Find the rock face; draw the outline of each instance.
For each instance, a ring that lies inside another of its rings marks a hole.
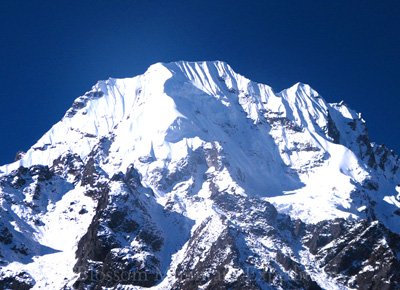
[[[75,101],[62,120],[58,123],[14,163],[0,167],[0,289],[139,289],[144,288],[163,289],[400,289],[400,157],[384,146],[371,143],[364,120],[343,103],[329,104],[309,86],[299,83],[277,94],[268,86],[253,82],[236,73],[224,62],[179,62],[153,65],[143,75],[132,78],[101,81]]]
[[[79,259],[74,267],[75,272],[81,273],[81,277],[74,284],[75,288],[85,289],[89,286],[93,288],[112,287],[121,284],[127,284],[145,286],[152,286],[161,279],[160,272],[160,262],[153,252],[160,251],[163,244],[163,239],[152,222],[145,205],[140,200],[140,191],[141,185],[138,174],[133,167],[130,167],[125,175],[121,174],[116,175],[111,183],[103,186],[100,191],[96,212],[86,234],[80,239],[76,255]],[[110,189],[113,185],[118,187],[118,193]]]
[[[357,289],[396,289],[400,287],[399,264],[398,256],[400,248],[399,236],[389,231],[377,221],[372,221],[363,220],[359,222],[352,222],[339,219],[332,221],[325,221],[315,225],[310,226],[310,232],[304,240],[311,253],[315,255],[318,260],[319,265],[329,274],[336,277],[347,286]]]

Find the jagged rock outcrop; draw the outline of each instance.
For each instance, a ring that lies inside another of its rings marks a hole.
[[[145,206],[140,200],[139,191],[142,186],[136,170],[131,166],[125,174],[120,173],[115,175],[110,182],[101,188],[95,214],[86,234],[79,241],[76,255],[78,259],[74,267],[75,272],[80,273],[80,278],[74,284],[74,288],[81,289],[91,288],[96,289],[102,289],[101,287],[111,287],[121,284],[126,284],[144,286],[152,286],[161,279],[160,262],[154,254],[155,251],[159,251],[163,244],[163,239],[157,231]],[[118,186],[118,192],[111,191],[111,186]]]

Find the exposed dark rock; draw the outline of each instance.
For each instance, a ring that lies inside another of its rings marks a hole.
[[[104,92],[95,90],[93,90],[86,93],[85,94],[85,95],[78,98],[74,101],[71,108],[67,111],[65,116],[69,118],[73,117],[77,112],[85,107],[86,107],[88,101],[92,99],[97,99],[102,97],[103,95],[104,97]]]
[[[388,159],[389,154],[390,156],[390,151],[385,147],[387,146],[382,145],[380,147],[379,145],[375,151],[375,156],[379,156],[379,164],[378,162],[379,167],[383,170],[385,170],[385,165]]]
[[[74,271],[78,272],[82,271],[79,269],[86,266],[87,260],[102,261],[111,249],[119,246],[118,242],[114,240],[106,235],[102,235],[98,233],[101,228],[100,221],[104,210],[107,206],[108,202],[108,198],[109,188],[103,188],[102,193],[99,199],[95,214],[86,234],[81,238],[78,244],[78,248],[76,254],[77,258],[77,262],[74,267]]]
[[[79,214],[81,215],[86,213],[89,212],[85,209],[87,208],[82,207],[78,213]]]
[[[111,211],[110,216],[107,225],[113,230],[117,230],[130,233],[131,232],[135,231],[138,227],[139,226],[134,220],[130,220],[126,219],[126,212],[116,210],[112,212]]]
[[[303,132],[304,129],[300,126],[298,125],[294,122],[285,117],[280,116],[274,112],[267,112],[264,116],[269,124],[273,127],[283,127],[290,130],[294,132]]]
[[[255,239],[268,237],[278,244],[283,243],[288,247],[297,240],[299,243],[306,231],[306,225],[299,220],[293,221],[286,215],[279,214],[273,205],[265,201],[253,198],[234,195],[216,191],[211,197],[220,210],[225,213],[228,219],[234,224],[238,223],[245,226],[246,237],[250,235]],[[285,255],[281,252],[277,252],[276,262],[264,264],[265,262],[256,255],[246,258],[244,263],[239,263],[238,267],[242,269],[246,273],[253,273],[246,276],[247,281],[260,281],[256,279],[261,279],[272,287],[281,287],[285,289],[321,289],[316,282],[312,280],[304,266],[294,260],[297,258]],[[253,250],[243,250],[243,244],[240,248],[235,248],[240,251],[240,256],[247,256],[246,251],[252,252]],[[235,239],[236,243],[241,240],[236,234]],[[291,273],[290,276],[281,270]],[[237,231],[243,231],[239,227]],[[231,225],[232,229],[237,227]]]
[[[0,233],[0,242],[7,245],[12,243],[13,236],[9,229],[6,226],[2,225],[1,224]]]
[[[12,182],[13,187],[17,189],[22,187],[26,184],[26,180],[23,178],[19,176],[16,176],[16,177]]]
[[[73,117],[77,112],[86,106],[88,99],[88,97],[84,96],[77,98],[73,103],[70,109],[66,112],[65,116],[69,118]]]
[[[292,289],[295,288],[311,290],[321,290],[322,288],[314,281],[310,277],[305,270],[304,266],[299,263],[294,261],[293,259],[279,251],[278,250],[276,257],[276,262],[283,266],[286,271],[290,271],[295,274],[293,280],[291,287]]]
[[[87,162],[83,170],[82,174],[81,183],[83,186],[88,185],[89,185],[92,187],[94,186],[98,179],[99,175],[96,170],[95,166],[95,162],[93,158],[90,158]]]
[[[144,252],[136,253],[133,249],[116,249],[110,252],[106,257],[102,271],[102,276],[106,277],[99,283],[107,287],[112,287],[118,284],[136,285],[146,287],[150,287],[152,286],[161,279],[161,274],[159,268],[159,261],[154,255]],[[141,258],[135,258],[135,254],[139,254],[146,257],[142,260]]]
[[[37,200],[39,199],[41,190],[39,189],[41,189],[40,184],[35,184],[32,197],[34,199],[32,200]]]
[[[175,275],[177,281],[172,287],[172,289],[183,289],[192,290],[197,289],[201,286],[207,285],[205,289],[261,289],[252,276],[248,277],[239,264],[239,258],[235,243],[235,239],[228,227],[221,233],[216,241],[212,243],[211,247],[205,252],[201,246],[208,224],[212,221],[208,219],[197,228],[189,242],[188,248],[186,252],[184,261],[178,265]],[[239,270],[238,276],[233,279],[226,279],[230,266]],[[199,261],[195,264],[191,264],[195,261]]]
[[[25,256],[27,256],[29,253],[29,249],[23,244],[19,246],[14,245],[10,248],[16,253],[21,254]]]
[[[117,172],[119,173],[116,173],[112,176],[111,181],[123,181],[124,177],[124,174],[121,172]]]
[[[327,119],[327,135],[332,138],[332,141],[337,144],[340,144],[340,133],[336,126],[336,125],[331,116],[328,110]]]
[[[357,127],[357,120],[353,120],[347,123],[353,131],[355,131]]]
[[[65,154],[67,155],[63,155],[53,161],[53,164],[50,169],[53,173],[57,175],[62,176],[66,178],[70,175],[75,176],[75,178],[74,182],[77,182],[80,178],[82,173],[83,163],[79,155],[70,153]]]
[[[328,223],[318,223],[318,227],[312,228],[310,237],[306,239],[304,243],[309,249],[312,254],[317,254],[318,250],[322,248],[329,243],[336,239],[340,237],[340,236],[345,230],[343,223],[344,220],[337,219],[332,221]]]
[[[363,185],[363,187],[364,187],[369,190],[377,191],[379,188],[379,184],[376,182],[372,180],[366,180]]]
[[[34,165],[29,168],[29,173],[32,177],[36,176],[39,181],[44,181],[49,180],[53,177],[53,173],[50,171],[48,166],[38,165]]]
[[[357,138],[357,142],[359,146],[359,151],[361,155],[361,158],[366,161],[369,167],[377,169],[377,164],[375,156],[367,131],[365,129],[365,133],[363,135],[359,135]]]
[[[27,290],[32,288],[35,284],[35,282],[31,276],[26,272],[20,272],[20,273],[14,276],[6,275],[1,275],[1,272],[0,275],[0,289],[9,290]]]
[[[18,189],[22,187],[26,184],[26,179],[28,178],[27,174],[28,174],[29,169],[22,166],[20,166],[17,170],[13,170],[9,175],[1,177],[0,178],[1,185],[4,186],[11,185],[13,188]]]
[[[335,277],[352,288],[363,289],[399,289],[400,285],[400,264],[398,258],[400,251],[400,236],[389,231],[377,222],[370,222],[366,220],[356,222],[352,222],[341,219],[333,221],[325,221],[313,226],[305,243],[310,249],[319,259],[326,272]]]
[[[133,165],[132,165],[128,167],[127,170],[126,174],[124,176],[123,181],[129,186],[131,190],[134,190],[142,186],[141,181],[140,182],[141,178],[139,172],[135,169]]]
[[[86,95],[89,99],[93,99],[102,98],[100,97],[104,96],[104,92],[96,90],[91,90],[93,91],[90,91],[86,93],[85,92],[85,97]]]
[[[76,253],[78,260],[74,268],[75,272],[80,273],[80,277],[73,286],[78,289],[84,289],[88,288],[99,289],[103,287],[113,287],[118,284],[129,284],[147,287],[152,286],[161,279],[159,260],[153,253],[159,251],[163,243],[163,239],[158,235],[150,221],[145,222],[148,216],[145,206],[141,204],[137,190],[142,187],[138,172],[131,165],[125,174],[114,175],[112,182],[119,182],[124,188],[120,194],[110,196],[108,186],[103,187],[100,195],[96,212],[87,232],[81,239]],[[129,246],[134,239],[141,247],[136,248]],[[135,220],[131,214],[132,210],[140,220]]]
[[[23,151],[18,151],[16,154],[15,159],[13,160],[17,161],[22,159],[25,154],[25,152]]]

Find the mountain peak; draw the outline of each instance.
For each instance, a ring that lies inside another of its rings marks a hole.
[[[222,71],[233,71],[231,67],[226,62],[217,60],[213,61],[186,61],[180,60],[182,61],[160,62],[150,65],[147,71],[152,71],[157,70],[163,67],[174,72],[177,70],[184,72],[188,70],[195,71],[199,70],[200,71],[207,71],[212,68],[216,68]]]
[[[307,84],[300,82],[298,82],[296,83],[287,89],[286,89],[279,93],[281,94],[285,94],[285,92],[290,92],[286,95],[295,95],[299,96],[300,95],[312,98],[319,98],[321,97],[318,92],[313,89],[309,84]]]
[[[299,83],[277,94],[269,86],[254,82],[233,71],[229,65],[222,61],[179,62],[153,64],[144,74],[130,78],[99,81],[92,89],[76,99],[63,118],[14,163],[0,167],[0,191],[2,220],[0,226],[0,263],[0,288],[10,288],[8,273],[23,278],[28,286],[59,288],[118,287],[120,283],[145,287],[157,285],[160,289],[187,289],[194,282],[187,277],[195,273],[202,277],[194,288],[227,288],[248,289],[327,288],[332,289],[365,288],[365,276],[342,273],[365,273],[358,265],[369,265],[368,271],[390,284],[400,268],[394,246],[390,244],[400,231],[398,220],[399,210],[400,158],[384,146],[373,145],[368,136],[365,123],[358,114],[342,104],[330,104],[307,84]],[[108,281],[88,277],[89,272],[106,278],[109,269],[123,273],[145,273],[148,280]],[[360,245],[365,239],[388,258],[383,261],[377,253],[346,248],[344,243]],[[376,261],[385,269],[384,273],[369,261]],[[224,279],[216,278],[217,273],[224,273]],[[358,263],[347,263],[346,256]],[[60,240],[69,231],[68,240]]]

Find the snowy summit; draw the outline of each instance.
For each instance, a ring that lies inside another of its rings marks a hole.
[[[298,83],[278,93],[267,85],[254,82],[238,74],[225,62],[182,62],[154,64],[142,75],[131,78],[100,81],[89,91],[75,100],[63,118],[14,163],[0,167],[0,288],[23,289],[101,289],[107,287],[122,289],[332,289],[398,289],[400,285],[400,158],[392,151],[369,140],[365,120],[343,103],[328,103],[307,84]]]

